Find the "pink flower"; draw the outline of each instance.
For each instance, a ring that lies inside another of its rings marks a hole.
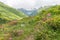
[[[10,37],[9,40],[12,40],[12,37]]]
[[[51,13],[48,13],[47,16],[51,16]]]

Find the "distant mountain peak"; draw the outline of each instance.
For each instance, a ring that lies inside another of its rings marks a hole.
[[[29,10],[23,8],[19,8],[21,9],[17,9],[19,10],[23,12],[25,12],[23,13],[29,16],[33,16],[37,14],[37,9],[36,8]]]

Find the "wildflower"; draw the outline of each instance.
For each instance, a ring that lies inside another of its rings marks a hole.
[[[15,30],[17,31],[13,31],[13,35],[15,36],[19,36],[23,34],[24,31],[22,30]]]
[[[25,25],[26,24],[21,24],[21,27],[24,27]]]
[[[47,16],[51,16],[51,13],[48,13]]]
[[[45,23],[47,22],[42,22]]]
[[[9,33],[5,33],[4,36],[6,37],[10,37],[10,34]]]
[[[22,35],[24,31],[23,30],[19,30],[17,31],[18,35]]]
[[[4,28],[4,30],[10,30],[8,28]]]
[[[10,37],[9,40],[12,40],[12,37]]]
[[[48,19],[45,17],[44,16],[43,21],[46,21]]]

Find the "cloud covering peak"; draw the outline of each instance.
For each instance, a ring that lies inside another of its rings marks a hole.
[[[60,0],[0,0],[1,1],[8,5],[13,7],[16,8],[23,8],[27,9],[38,8],[42,6],[50,5],[54,5],[59,4],[60,6]]]

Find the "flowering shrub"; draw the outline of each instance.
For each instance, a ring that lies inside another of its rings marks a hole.
[[[56,29],[60,29],[60,20],[59,16],[56,16],[51,19],[53,20],[47,20],[47,24],[51,27],[56,30]]]
[[[45,9],[39,12],[39,15],[40,16],[43,23],[41,24],[41,22],[40,23],[41,25],[39,27],[41,27],[42,28],[42,25],[43,25],[43,28],[45,28],[46,29],[46,31],[43,29],[42,30],[44,30],[44,31],[41,31],[41,29],[40,29],[40,32],[38,32],[36,33],[36,40],[60,40],[59,36],[60,37],[60,6],[53,6],[47,9]],[[46,28],[47,28],[47,29]]]
[[[51,7],[47,9],[43,10],[40,12],[39,13],[39,14],[33,17],[28,17],[18,21],[19,20],[15,21],[11,21],[5,24],[0,25],[0,40],[25,40],[26,36],[28,39],[26,40],[30,39],[27,37],[30,37],[32,34],[34,36],[35,40],[60,40],[60,6],[55,6],[57,7],[53,6],[55,7]],[[1,18],[0,20],[2,20]],[[3,25],[3,26],[2,27],[2,25]]]

